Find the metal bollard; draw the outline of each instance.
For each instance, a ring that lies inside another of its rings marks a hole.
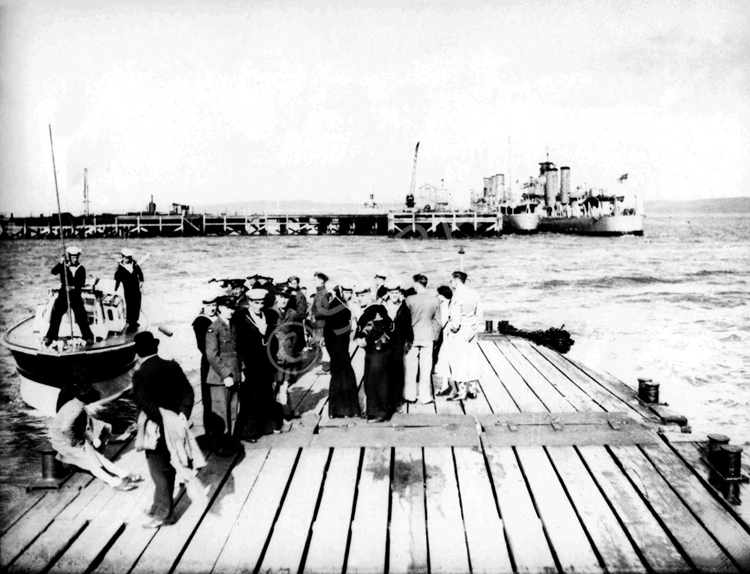
[[[652,404],[659,403],[659,383],[655,383],[649,378],[638,378],[639,387],[638,390],[638,396],[641,401],[645,403]]]
[[[721,447],[729,443],[730,438],[721,434],[709,434],[708,437],[709,441],[708,446],[708,458],[711,465],[717,469],[721,466],[721,460],[722,456],[721,451]]]
[[[62,462],[55,457],[57,453],[48,441],[38,446],[36,450],[41,454],[42,464],[42,479],[48,481],[54,481],[69,474],[64,467]]]
[[[722,445],[721,449],[723,461],[723,466],[722,473],[726,479],[739,479],[741,476],[741,454],[743,451],[743,447],[738,445]]]
[[[493,320],[486,320],[485,323],[485,332],[490,333],[494,332],[493,331]]]

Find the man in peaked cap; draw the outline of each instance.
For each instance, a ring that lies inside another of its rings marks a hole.
[[[223,291],[217,285],[215,288],[207,290],[202,297],[202,308],[200,313],[195,319],[192,324],[196,340],[197,346],[201,354],[200,375],[202,404],[203,410],[203,424],[205,433],[207,437],[212,437],[213,433],[212,430],[215,426],[215,419],[212,415],[210,388],[207,383],[207,379],[210,368],[210,365],[206,356],[206,334],[209,328],[215,319],[217,309],[216,300],[219,295],[218,291]]]
[[[142,288],[144,280],[144,275],[139,265],[134,259],[134,255],[132,250],[128,248],[123,248],[121,252],[122,257],[118,262],[118,266],[114,275],[115,283],[115,292],[119,289],[121,283],[123,287],[126,309],[128,329],[136,329],[139,325],[138,321],[140,314],[142,298]]]
[[[205,432],[212,438],[217,453],[221,456],[228,456],[237,452],[236,445],[232,439],[237,421],[239,402],[238,396],[242,378],[241,365],[237,350],[237,339],[235,325],[232,319],[236,309],[235,299],[229,295],[216,298],[217,316],[207,331],[205,344],[206,354],[210,367],[206,382],[209,388],[210,398],[211,421]],[[219,419],[221,424],[219,429]]]
[[[82,338],[86,340],[87,344],[93,344],[94,336],[89,326],[87,316],[81,295],[81,289],[85,286],[86,278],[86,272],[84,266],[80,264],[81,250],[75,246],[71,246],[66,249],[66,257],[62,257],[59,262],[51,270],[52,274],[61,276],[61,287],[51,313],[49,327],[43,342],[48,346],[57,338],[61,319],[68,309],[68,299]]]

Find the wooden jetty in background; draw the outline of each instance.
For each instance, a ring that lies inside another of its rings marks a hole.
[[[597,373],[555,352],[517,338],[486,334],[481,341],[481,396],[473,400],[410,405],[386,423],[368,424],[358,419],[329,419],[326,415],[328,375],[309,373],[290,388],[299,417],[284,434],[264,437],[235,457],[221,458],[209,453],[209,464],[198,476],[210,487],[206,501],[192,502],[183,491],[177,496],[177,524],[154,531],[140,527],[153,493],[148,477],[136,491],[118,492],[84,474],[74,474],[59,490],[33,491],[15,508],[5,509],[0,524],[0,566],[9,572],[217,572],[402,573],[523,572],[750,572],[750,487],[740,480],[722,483],[708,462],[705,439],[687,433],[687,421],[661,405],[641,403],[635,390],[610,375]],[[147,475],[144,456],[127,444],[116,447],[120,465]],[[352,357],[359,376],[363,371],[362,351]],[[192,420],[200,421],[200,408],[196,408]]]
[[[139,237],[234,236],[357,235],[376,235],[398,237],[492,237],[502,233],[502,215],[472,212],[402,212],[388,213],[368,212],[347,214],[288,214],[216,215],[183,213],[171,214],[140,214],[85,216],[73,217],[68,214],[63,218],[62,232],[66,238]],[[0,219],[0,239],[57,239],[61,234],[57,217],[31,217],[23,218]]]

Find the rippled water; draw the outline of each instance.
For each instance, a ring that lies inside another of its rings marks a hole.
[[[433,287],[446,282],[450,272],[459,267],[458,247],[465,248],[464,265],[473,287],[482,293],[487,318],[504,319],[523,329],[566,326],[576,342],[569,356],[595,368],[605,370],[636,387],[636,376],[648,376],[661,383],[661,398],[687,417],[695,432],[722,432],[738,442],[750,441],[750,343],[750,216],[694,215],[648,217],[645,237],[598,238],[547,234],[458,241],[398,241],[380,237],[242,237],[127,240],[137,257],[151,254],[143,269],[146,276],[144,309],[153,326],[163,325],[175,332],[172,338],[160,334],[162,354],[179,360],[191,380],[198,379],[199,360],[190,325],[199,308],[200,292],[210,277],[247,276],[259,271],[281,280],[294,273],[312,290],[314,270],[326,271],[334,284],[338,278],[367,284],[375,272],[384,269],[406,281],[416,272],[427,274]],[[57,279],[48,272],[59,254],[58,243],[33,240],[0,242],[0,328],[5,329],[29,314]],[[20,400],[12,356],[4,347],[0,354],[0,454],[3,460],[0,482],[10,483],[38,472],[39,463],[33,449],[39,441],[46,421],[28,410]],[[117,255],[125,240],[93,239],[79,242],[88,273],[110,277],[115,271]],[[7,500],[8,487],[0,488],[0,501]]]

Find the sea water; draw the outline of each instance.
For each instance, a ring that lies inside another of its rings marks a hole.
[[[266,274],[279,282],[295,274],[314,292],[313,272],[322,271],[331,276],[330,287],[340,282],[368,285],[377,271],[398,277],[406,286],[415,272],[426,274],[431,288],[447,283],[451,272],[462,267],[469,274],[469,285],[480,293],[486,317],[528,330],[565,326],[576,342],[568,356],[600,371],[607,371],[635,388],[638,376],[648,377],[661,384],[660,398],[686,417],[695,433],[719,432],[729,435],[736,444],[750,441],[750,215],[685,215],[648,216],[644,237],[591,237],[549,234],[461,240],[397,240],[384,237],[325,236],[289,237],[221,237],[67,240],[83,249],[82,262],[89,274],[110,279],[115,272],[120,249],[128,245],[140,259],[149,254],[145,264],[144,311],[161,342],[161,355],[178,360],[193,383],[199,378],[199,356],[191,327],[210,279]],[[11,487],[40,472],[35,446],[44,439],[47,419],[27,408],[19,397],[19,379],[9,350],[1,348],[0,361],[0,503],[7,505],[15,490]],[[33,312],[59,278],[49,273],[61,252],[59,241],[13,240],[0,243],[0,327],[3,331]],[[159,325],[173,332],[172,338],[155,330]]]

